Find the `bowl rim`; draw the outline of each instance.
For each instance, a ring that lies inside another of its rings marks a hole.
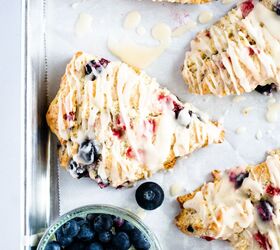
[[[87,205],[75,208],[61,215],[55,219],[53,223],[47,228],[39,242],[37,250],[44,250],[46,245],[57,230],[60,227],[68,221],[84,213],[96,213],[109,214],[113,215],[118,216],[128,221],[133,223],[136,227],[142,231],[151,243],[152,247],[154,247],[149,250],[160,250],[162,249],[156,236],[154,232],[152,232],[150,228],[141,220],[139,216],[128,210],[114,205],[104,204],[90,204],[92,205]]]

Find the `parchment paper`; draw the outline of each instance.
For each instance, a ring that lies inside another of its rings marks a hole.
[[[179,209],[174,197],[169,196],[169,186],[177,182],[184,183],[185,191],[191,191],[209,179],[209,172],[214,169],[224,169],[243,164],[255,164],[265,159],[266,151],[280,147],[280,123],[269,124],[265,119],[268,97],[255,93],[244,95],[246,99],[238,104],[232,101],[233,97],[218,98],[211,96],[197,96],[189,94],[180,74],[180,66],[182,65],[185,52],[190,40],[196,32],[211,24],[199,25],[193,31],[173,40],[170,48],[154,63],[145,70],[152,76],[156,77],[161,84],[167,87],[184,101],[191,102],[214,118],[223,120],[226,133],[226,141],[220,145],[212,145],[197,151],[187,158],[179,160],[172,172],[164,173],[159,173],[150,179],[160,184],[165,192],[165,199],[163,205],[159,208],[146,214],[144,221],[156,234],[164,250],[199,249],[231,249],[227,243],[217,241],[207,242],[203,240],[191,238],[184,235],[174,226],[173,220]],[[202,10],[210,9],[215,13],[212,23],[224,14],[233,5],[224,5],[219,2],[197,6],[192,6],[162,3],[155,3],[149,0],[85,0],[74,9],[70,7],[74,1],[61,1],[49,0],[47,6],[47,47],[49,91],[53,98],[59,86],[60,78],[64,72],[66,64],[77,50],[81,50],[101,56],[112,60],[116,59],[108,50],[106,44],[109,36],[120,37],[124,34],[141,43],[149,45],[157,45],[156,41],[152,39],[149,32],[153,25],[159,22],[164,22],[175,28],[189,19],[196,20],[198,15]],[[101,189],[92,181],[88,179],[75,180],[67,172],[60,170],[60,176],[61,214],[82,205],[101,203],[111,204],[137,211],[138,207],[134,198],[135,189],[141,182],[137,183],[135,187],[129,189],[115,190],[111,188]],[[145,27],[148,32],[145,36],[140,37],[133,31],[125,31],[122,27],[122,23],[127,13],[135,9],[140,12],[142,16],[141,26]],[[92,32],[81,38],[77,38],[74,31],[74,26],[80,12],[85,12],[93,16]],[[246,126],[247,132],[239,135],[234,132],[239,126]],[[242,108],[253,107],[252,111],[246,116],[241,114]],[[258,129],[262,131],[263,136],[262,140],[256,140],[255,136]],[[274,95],[275,99],[280,99],[280,95]]]

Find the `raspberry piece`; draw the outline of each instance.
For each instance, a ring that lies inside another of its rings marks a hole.
[[[252,0],[248,0],[244,2],[241,5],[241,10],[243,18],[247,17],[252,10],[253,10],[254,6],[254,4]]]

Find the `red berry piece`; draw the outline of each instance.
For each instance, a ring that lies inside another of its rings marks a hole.
[[[271,196],[280,195],[280,188],[276,187],[273,187],[270,183],[266,188],[266,193],[270,195]]]
[[[252,10],[253,10],[254,6],[254,4],[252,0],[248,0],[244,2],[241,5],[241,10],[243,18],[247,17]]]
[[[256,232],[258,233],[254,234],[254,236],[253,236],[255,240],[259,243],[260,247],[261,247],[265,250],[270,250],[271,248],[271,247],[266,236],[261,234],[260,232]]]

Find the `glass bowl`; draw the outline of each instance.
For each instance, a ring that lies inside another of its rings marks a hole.
[[[55,233],[57,230],[59,228],[68,221],[76,217],[81,217],[85,218],[87,214],[92,213],[98,213],[114,215],[122,218],[133,224],[137,228],[142,231],[149,241],[151,245],[150,250],[161,250],[160,245],[154,233],[141,221],[139,217],[129,211],[115,206],[107,205],[89,205],[87,206],[80,207],[68,212],[57,219],[47,230],[44,234],[39,243],[37,250],[44,250],[48,242],[55,239]]]

